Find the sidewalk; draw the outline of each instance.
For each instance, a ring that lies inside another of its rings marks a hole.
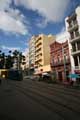
[[[77,89],[80,89],[80,83],[74,83],[66,82],[66,81],[61,84],[64,85],[66,87]]]

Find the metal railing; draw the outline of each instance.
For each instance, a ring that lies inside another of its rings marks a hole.
[[[75,70],[80,70],[80,66],[75,66]]]

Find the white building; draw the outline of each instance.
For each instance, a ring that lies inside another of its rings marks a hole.
[[[32,37],[29,42],[29,66],[30,68],[35,65],[35,42],[36,36],[32,36]]]
[[[27,52],[26,57],[26,68],[29,68],[29,52]]]
[[[27,47],[26,49],[23,53],[23,54],[25,57],[22,61],[22,62],[21,66],[22,70],[29,68],[29,49]]]
[[[78,6],[72,14],[65,19],[66,29],[69,34],[69,41],[70,45],[71,57],[71,61],[72,73],[76,73],[80,74],[80,6]]]

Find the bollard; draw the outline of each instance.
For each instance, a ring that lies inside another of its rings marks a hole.
[[[1,84],[1,78],[0,80],[0,86]]]

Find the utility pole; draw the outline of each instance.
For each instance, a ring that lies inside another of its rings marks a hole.
[[[64,47],[62,45],[62,53],[64,65],[64,71],[65,79],[65,81],[67,76],[66,75],[66,58],[64,57],[66,57],[64,53]]]

